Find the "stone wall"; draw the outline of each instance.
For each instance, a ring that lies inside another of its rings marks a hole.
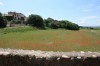
[[[7,49],[0,49],[0,66],[100,66],[100,53],[94,52],[89,52],[91,51],[87,52],[82,52],[84,51],[78,52],[55,52],[41,51],[27,50],[23,50]]]

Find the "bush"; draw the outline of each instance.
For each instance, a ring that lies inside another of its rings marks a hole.
[[[59,27],[59,23],[57,21],[53,21],[51,24],[51,28],[56,29],[60,28]]]
[[[0,12],[0,28],[2,28],[6,27],[7,23],[7,21],[5,17],[4,18]]]
[[[9,21],[13,20],[14,18],[14,16],[5,16],[5,18]]]
[[[24,32],[31,31],[35,30],[33,31],[38,30],[34,27],[30,27],[26,26],[27,27],[20,27],[12,28],[8,28],[0,29],[0,33],[6,34],[7,33],[20,32]]]
[[[28,25],[32,26],[39,28],[44,28],[44,25],[42,17],[38,15],[33,15],[33,14],[29,16],[27,20],[27,24],[30,24]]]
[[[45,26],[50,28],[55,29],[61,28],[71,30],[79,30],[80,28],[80,26],[67,20],[63,20],[61,21],[55,20],[51,18],[46,19],[44,20]]]
[[[72,23],[68,22],[70,23],[67,23],[66,29],[73,30],[79,30],[80,27],[76,24]]]
[[[11,22],[10,20],[11,24],[21,24],[21,20],[11,20]]]

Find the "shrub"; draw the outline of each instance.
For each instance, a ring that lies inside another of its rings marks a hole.
[[[29,16],[27,20],[27,24],[30,24],[28,25],[33,26],[39,28],[44,28],[44,25],[42,17],[38,15],[32,15],[34,14],[30,15]]]
[[[4,18],[0,12],[0,28],[2,28],[6,27],[7,23],[7,21],[5,17]]]

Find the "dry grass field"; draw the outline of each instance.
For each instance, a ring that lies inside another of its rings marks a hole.
[[[64,30],[60,29],[56,30],[32,30],[20,32],[20,31],[11,32],[11,30],[9,33],[9,31],[5,33],[4,31],[4,33],[1,31],[5,29],[0,29],[0,48],[6,48],[21,49],[27,49],[38,50],[53,51],[100,51],[100,30],[84,30],[76,31]],[[8,29],[10,30],[13,28]]]

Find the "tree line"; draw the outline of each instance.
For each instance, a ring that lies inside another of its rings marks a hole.
[[[79,30],[80,27],[78,27],[80,26],[67,20],[60,20],[62,21],[55,20],[51,18],[48,18],[44,20],[44,23],[46,27],[49,27],[55,29],[61,28],[71,30]]]
[[[55,29],[59,29],[59,28],[71,30],[79,30],[80,28],[81,27],[77,24],[71,22],[67,20],[55,20],[52,18],[43,19],[40,15],[32,14],[30,15],[29,15],[24,23],[26,25],[32,26],[40,29],[44,29],[48,28]],[[13,19],[2,16],[2,13],[0,13],[0,28],[3,28],[7,26],[7,23],[10,19],[10,22],[12,22],[16,24],[17,23],[21,24],[19,23],[21,22],[17,22]],[[17,21],[18,21],[18,20],[17,19]]]

